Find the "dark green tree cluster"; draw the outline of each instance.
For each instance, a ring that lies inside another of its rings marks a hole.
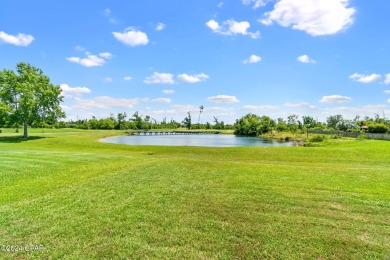
[[[239,119],[237,119],[235,124],[234,125],[235,134],[241,135],[256,136],[266,133],[270,132],[271,130],[275,128],[276,124],[274,120],[267,116],[263,116],[261,117],[257,115],[250,113]]]

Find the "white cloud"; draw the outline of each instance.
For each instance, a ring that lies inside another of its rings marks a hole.
[[[132,77],[130,76],[126,76],[122,79],[126,81],[131,81],[132,79]]]
[[[224,4],[225,3],[221,2],[217,5],[218,8],[222,8]]]
[[[209,20],[206,24],[214,33],[218,33],[219,34],[232,36],[233,35],[240,35],[249,36],[254,39],[256,39],[260,37],[260,33],[259,31],[255,32],[248,32],[248,31],[250,27],[250,23],[246,21],[238,22],[232,19],[233,20],[228,20],[224,21],[222,27],[217,21],[213,20]]]
[[[208,20],[210,21],[206,22],[206,26],[208,26],[211,30],[215,32],[219,32],[221,29],[221,28],[219,24],[219,23],[214,20]]]
[[[385,90],[384,93],[386,94],[390,94],[390,90]]]
[[[127,45],[134,47],[136,46],[147,45],[149,41],[147,34],[134,28],[129,28],[122,33],[118,32],[114,32],[112,33],[117,40]]]
[[[389,85],[390,83],[390,73],[385,75],[385,79],[384,83],[387,85]]]
[[[262,58],[259,56],[255,55],[251,55],[249,58],[243,61],[244,64],[250,64],[248,63],[252,64],[260,62]]]
[[[163,31],[161,30],[165,29],[166,25],[165,24],[160,22],[160,23],[157,24],[155,28],[157,31]]]
[[[131,108],[138,104],[140,99],[136,98],[131,99],[121,98],[116,98],[105,96],[99,96],[101,97],[96,97],[91,99],[87,99],[75,98],[76,104],[72,107],[79,109],[100,109],[121,108]]]
[[[207,80],[209,77],[209,76],[203,73],[199,73],[201,74],[190,75],[186,74],[180,74],[177,76],[179,80],[180,80],[187,83],[196,83]]]
[[[268,1],[266,0],[242,0],[243,4],[245,5],[249,5],[253,4],[253,9],[255,9],[265,6]]]
[[[112,54],[108,52],[102,52],[104,53],[99,53],[99,56],[103,58],[108,59],[112,58]]]
[[[348,102],[352,100],[352,98],[350,97],[338,95],[332,95],[328,96],[323,96],[321,100],[318,102],[323,103],[337,103],[339,104]]]
[[[316,63],[316,61],[312,59],[307,55],[302,55],[298,57],[297,60],[302,63],[312,63],[312,64]]]
[[[380,80],[381,76],[380,74],[375,74],[367,75],[355,73],[356,74],[351,75],[350,78],[358,82],[364,83],[369,84],[367,83],[372,83],[377,81]]]
[[[111,12],[111,10],[107,8],[107,10],[106,8],[104,12],[105,16],[110,16]]]
[[[109,77],[107,77],[103,80],[106,82],[112,82],[113,80],[113,78]]]
[[[222,95],[218,95],[216,96],[208,97],[207,100],[214,103],[237,103],[240,101],[234,96]]]
[[[274,21],[284,27],[288,27],[292,26],[292,29],[304,31],[313,36],[329,35],[338,33],[353,24],[353,16],[355,12],[355,8],[349,7],[349,0],[307,0],[303,1],[291,0],[280,0],[275,5],[273,10],[265,14],[265,19],[261,20],[263,24],[268,25],[272,24]]]
[[[66,58],[68,61],[76,63],[86,67],[102,66],[105,62],[105,59],[102,58],[95,55],[93,55],[87,52],[87,56],[85,58],[77,57],[72,57]]]
[[[247,106],[243,106],[244,111],[245,110],[254,111],[273,110],[278,108],[277,106],[265,105],[245,105]]]
[[[317,107],[306,102],[302,102],[304,103],[295,103],[297,104],[289,103],[285,103],[283,106],[290,108],[307,109],[313,110],[317,109]]]
[[[153,75],[150,76],[145,78],[144,83],[149,84],[173,84],[175,83],[174,79],[174,75],[169,73],[164,73],[154,72]]]
[[[69,85],[65,84],[61,84],[60,87],[62,91],[62,95],[63,93],[65,97],[71,97],[71,95],[75,95],[80,96],[81,94],[90,93],[91,93],[91,89],[90,89],[86,87],[70,87]]]
[[[4,32],[5,31],[0,31],[0,41],[17,46],[25,47],[31,44],[34,39],[35,38],[31,35],[20,33],[16,35],[10,35]]]
[[[163,90],[162,92],[165,94],[173,94],[176,92],[173,90]]]

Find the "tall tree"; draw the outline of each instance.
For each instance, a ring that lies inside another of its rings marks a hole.
[[[202,113],[204,109],[203,105],[202,105],[198,108],[200,109],[199,113],[198,122],[198,128],[200,123],[200,119],[201,113]]]
[[[191,123],[192,125],[191,120],[191,116],[190,112],[188,112],[188,116],[184,118],[183,122],[182,122],[184,126],[188,129],[191,129]]]
[[[60,118],[64,118],[65,114],[61,109],[60,104],[63,100],[60,87],[51,83],[49,78],[43,74],[42,70],[27,63],[22,62],[17,64],[16,71],[4,69],[3,71],[0,71],[0,106],[6,111],[8,119],[15,124],[24,124],[24,137],[28,139],[28,131],[27,127],[36,121],[41,121],[53,123]]]

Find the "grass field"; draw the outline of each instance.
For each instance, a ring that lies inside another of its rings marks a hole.
[[[44,245],[44,251],[14,252],[0,251],[0,258],[66,258],[70,259],[95,258],[103,259],[122,258],[228,259],[232,258],[307,259],[390,259],[390,142],[378,141],[332,140],[330,145],[323,147],[246,147],[224,148],[184,147],[136,147],[96,142],[99,138],[122,134],[118,131],[81,131],[65,130],[31,130],[31,139],[27,141],[6,130],[0,136],[0,245]]]

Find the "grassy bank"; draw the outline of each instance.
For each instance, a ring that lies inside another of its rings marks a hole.
[[[60,130],[32,130],[30,140],[24,140],[7,130],[0,134],[0,245],[44,245],[44,251],[0,252],[0,258],[147,258],[270,258],[291,259],[314,258],[355,259],[386,258],[390,257],[390,143],[385,141],[332,140],[332,144],[324,147],[241,147],[231,148],[132,146],[118,145],[96,142],[101,138],[124,133],[117,131],[80,131],[68,129]]]

